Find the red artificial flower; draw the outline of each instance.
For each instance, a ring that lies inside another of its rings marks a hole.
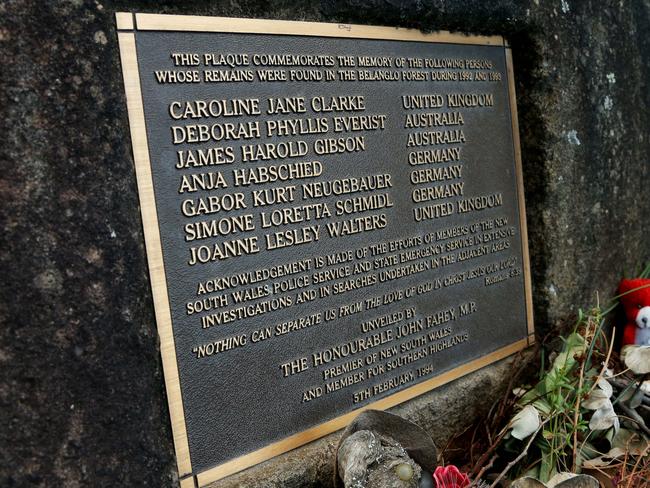
[[[435,469],[433,476],[436,482],[436,488],[464,488],[470,486],[470,481],[467,475],[460,472],[456,466],[450,465],[444,467],[440,466]]]

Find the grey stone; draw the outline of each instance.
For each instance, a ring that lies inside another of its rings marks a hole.
[[[347,438],[354,435],[360,431],[391,439],[397,442],[406,452],[413,461],[425,471],[433,472],[437,465],[437,449],[429,434],[416,424],[400,416],[388,412],[375,410],[366,410],[358,415],[345,429],[341,435],[335,461],[339,467],[338,472],[339,476],[334,476],[334,488],[341,488],[342,484],[341,461],[341,450],[347,442]]]
[[[360,430],[345,438],[340,445],[337,454],[338,473],[343,481],[345,488],[418,488],[421,471],[421,467],[410,457],[402,445],[391,438],[369,430]],[[397,468],[407,467],[407,477],[398,476]]]
[[[594,291],[601,290],[601,298],[613,293],[623,272],[632,277],[650,254],[646,225],[650,209],[647,193],[650,153],[650,58],[650,1],[516,1],[512,0],[404,1],[399,0],[249,1],[7,0],[0,2],[0,164],[0,220],[2,224],[0,263],[0,412],[0,486],[174,486],[177,481],[138,206],[113,16],[117,10],[357,23],[506,35],[513,47],[518,96],[537,329],[541,335],[595,301]],[[423,427],[440,446],[477,416],[485,415],[490,403],[503,392],[513,361],[505,361],[422,396],[393,410]],[[333,435],[228,479],[218,486],[283,487],[329,486],[332,476],[331,461],[338,434]]]
[[[351,482],[346,478],[365,479],[370,480],[370,475],[366,475],[370,470],[370,465],[374,464],[386,465],[387,457],[381,454],[387,450],[384,446],[392,443],[400,447],[403,451],[410,464],[414,463],[417,467],[418,474],[422,470],[432,472],[438,464],[438,453],[435,445],[428,434],[417,425],[397,415],[379,410],[366,410],[358,415],[345,429],[341,435],[334,462],[336,463],[334,481],[334,488],[341,488],[344,480],[347,488]],[[374,484],[379,488],[384,484],[389,485],[389,479],[384,479]],[[349,437],[355,437],[355,441],[351,445]],[[382,442],[374,442],[377,438]]]

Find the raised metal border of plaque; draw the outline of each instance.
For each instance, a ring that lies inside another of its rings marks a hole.
[[[387,409],[524,349],[534,342],[531,286],[520,148],[511,49],[502,36],[470,36],[445,32],[427,34],[411,29],[357,25],[213,17],[168,15],[118,12],[116,16],[121,62],[125,87],[129,121],[150,276],[175,448],[181,487],[186,488],[205,485],[305,444],[344,427],[361,411],[367,409]],[[441,374],[333,419],[210,469],[197,473],[193,472],[183,406],[161,242],[154,192],[136,48],[135,33],[139,31],[167,31],[265,34],[332,37],[480,45],[503,47],[505,54],[514,151],[520,225],[528,337]]]

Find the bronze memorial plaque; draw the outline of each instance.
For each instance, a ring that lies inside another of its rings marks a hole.
[[[362,408],[386,409],[525,348],[533,339],[529,267],[511,52],[504,39],[369,26],[119,13],[117,24],[137,178],[169,406],[182,487],[201,486],[344,427]]]

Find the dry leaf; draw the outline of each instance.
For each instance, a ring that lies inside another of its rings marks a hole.
[[[614,427],[617,431],[620,427],[620,423],[618,417],[615,412],[611,401],[607,400],[606,404],[595,411],[590,421],[589,426],[590,430],[605,430]]]
[[[571,473],[559,473],[552,478],[547,484],[545,484],[533,478],[529,477],[520,478],[512,483],[511,488],[599,488],[599,484],[597,480],[591,476],[582,474],[578,475]]]
[[[614,436],[611,442],[612,450],[617,449],[623,450],[628,452],[632,455],[638,456],[645,453],[649,445],[648,439],[641,434],[627,429],[620,429]]]
[[[623,360],[628,368],[636,374],[645,374],[650,373],[650,346],[642,346],[630,345],[624,347],[621,354]]]
[[[583,463],[583,467],[588,468],[601,468],[609,466],[617,458],[625,455],[625,450],[618,448],[613,448],[606,454],[590,460],[588,460]]]
[[[597,410],[607,405],[610,401],[609,399],[613,393],[613,389],[609,382],[602,377],[597,383],[598,387],[594,389],[582,403],[582,407],[592,410]]]
[[[539,413],[535,407],[531,405],[527,405],[513,418],[511,424],[512,432],[512,436],[520,440],[522,440],[528,437],[532,434],[537,431],[540,425],[540,420]]]

